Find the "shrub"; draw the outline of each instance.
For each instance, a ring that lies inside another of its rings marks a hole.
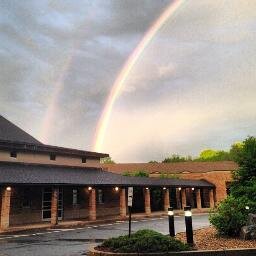
[[[215,226],[220,236],[221,235],[234,237],[239,235],[242,225],[243,227],[246,223],[249,211],[247,210],[246,210],[245,206],[249,206],[251,212],[253,208],[252,204],[252,202],[245,198],[236,198],[232,196],[229,196],[229,197],[220,203],[217,208],[210,213],[210,223],[214,226]]]
[[[126,235],[127,236],[122,236],[115,238],[111,238],[103,242],[100,247],[110,248],[109,249],[114,252],[129,253],[136,252],[140,253],[153,252],[151,253],[157,252],[180,251],[190,250],[189,246],[176,239],[162,234],[152,230],[140,230],[133,234],[131,234],[130,238]]]

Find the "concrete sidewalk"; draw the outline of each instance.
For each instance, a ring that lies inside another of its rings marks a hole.
[[[110,218],[99,218],[95,221],[90,221],[86,219],[65,221],[59,221],[57,226],[52,226],[50,222],[43,223],[39,223],[9,227],[8,229],[4,230],[0,230],[0,234],[9,234],[22,232],[26,231],[37,230],[43,230],[51,228],[51,229],[66,228],[83,227],[88,225],[109,223],[115,221],[123,221],[128,219],[127,215],[125,219],[120,219],[120,217],[118,216],[114,216]],[[164,211],[159,211],[157,212],[152,212],[149,216],[144,213],[138,213],[132,214],[132,216],[133,220],[137,220],[147,218],[167,216],[167,213]],[[193,214],[197,215],[206,213],[210,212],[208,208],[205,208],[200,210],[196,209],[192,210]],[[184,215],[184,211],[182,210],[175,210],[175,215],[180,216]]]

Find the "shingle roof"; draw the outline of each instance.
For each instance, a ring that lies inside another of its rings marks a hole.
[[[47,145],[42,143],[11,122],[7,120],[7,119],[0,115],[0,149],[9,150],[24,151],[28,151],[44,153],[53,153],[65,155],[86,156],[94,157],[99,158],[108,157],[108,154],[100,153],[69,148]]]
[[[8,120],[2,116],[0,114],[0,140],[5,141],[10,141],[21,142],[37,144],[42,144],[41,142],[37,140],[26,132]]]
[[[45,184],[58,185],[91,185],[96,186],[100,185],[109,186],[151,186],[194,187],[214,187],[214,185],[204,180],[167,179],[154,178],[140,177],[129,177],[104,171],[102,169],[90,168],[73,167],[50,165],[39,165],[18,163],[0,162],[0,184],[5,184],[9,185],[14,184],[30,184],[41,185]]]
[[[213,171],[231,171],[235,170],[239,167],[235,162],[229,161],[221,161],[217,162],[191,162],[169,163],[131,163],[109,164],[102,164],[102,169],[117,173],[123,173],[128,171],[131,172],[140,171],[144,171],[152,174],[155,173],[181,173],[185,172],[185,173],[189,172],[194,173],[203,173]]]

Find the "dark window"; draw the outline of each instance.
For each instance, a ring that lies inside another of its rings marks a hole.
[[[30,207],[31,205],[31,192],[30,188],[25,188],[23,194],[23,207]]]
[[[86,163],[86,157],[82,157],[82,163]]]
[[[10,157],[15,158],[17,158],[17,152],[15,151],[11,151],[10,153]]]
[[[102,204],[104,203],[104,197],[103,190],[102,189],[98,189],[97,192],[97,203]]]
[[[50,154],[50,160],[55,161],[56,159],[56,155],[54,154]]]
[[[77,205],[78,204],[79,190],[77,189],[73,189],[72,192],[73,192],[72,203],[73,205]]]

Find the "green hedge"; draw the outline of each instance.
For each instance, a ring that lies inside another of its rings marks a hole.
[[[132,234],[130,238],[126,235],[127,236],[120,236],[116,238],[111,238],[103,242],[101,246],[105,248],[109,248],[112,252],[128,253],[132,253],[136,252],[140,253],[153,252],[151,253],[157,252],[180,251],[185,251],[190,249],[190,247],[182,242],[176,239],[162,234],[152,230],[148,230],[144,229]]]

